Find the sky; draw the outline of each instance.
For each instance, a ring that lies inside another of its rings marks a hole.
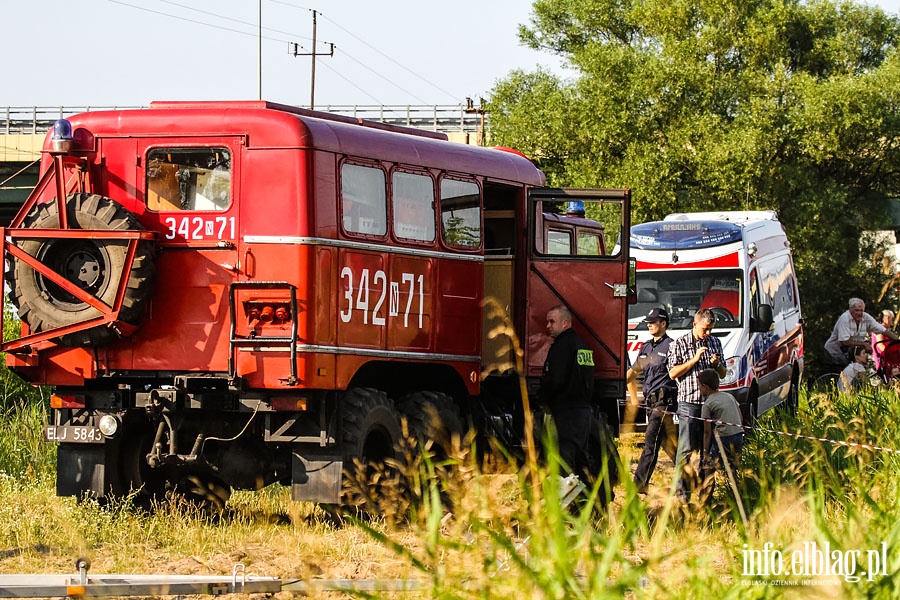
[[[262,97],[267,100],[308,106],[311,99],[311,56],[294,56],[292,44],[299,44],[298,53],[311,52],[313,10],[317,10],[317,52],[328,53],[333,42],[335,55],[316,57],[315,104],[457,104],[486,95],[495,83],[516,68],[532,70],[539,64],[559,69],[557,58],[519,45],[516,28],[530,18],[531,4],[528,0],[486,0],[482,2],[452,2],[425,0],[127,0],[0,0],[3,33],[0,37],[0,106],[145,105],[152,100],[253,99],[260,98],[260,12],[262,17]]]
[[[531,20],[531,0],[483,0],[479,2],[452,2],[427,0],[153,0],[0,0],[3,33],[0,37],[0,106],[82,107],[143,106],[154,100],[210,100],[263,99],[282,103],[323,108],[329,105],[407,105],[457,104],[488,95],[494,84],[515,69],[534,70],[538,65],[564,76],[568,74],[558,57],[528,49],[518,42],[517,28]],[[335,53],[316,57],[314,99],[311,87],[311,52],[313,11],[316,15],[317,53]],[[869,1],[892,14],[900,14],[900,0]]]

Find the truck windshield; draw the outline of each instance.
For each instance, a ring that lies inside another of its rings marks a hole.
[[[648,329],[643,319],[652,308],[661,307],[666,309],[670,317],[669,329],[688,329],[692,327],[694,313],[701,308],[710,308],[716,318],[716,328],[739,328],[743,325],[744,301],[742,272],[737,269],[696,271],[680,269],[662,271],[637,271],[637,304],[630,305],[628,316],[629,329],[634,330]]]

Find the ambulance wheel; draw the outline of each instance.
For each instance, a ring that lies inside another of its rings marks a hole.
[[[403,478],[404,463],[402,449],[402,433],[399,413],[390,398],[382,391],[369,388],[352,388],[343,395],[342,414],[343,480],[342,501],[344,505],[355,506],[370,514],[385,506],[398,507],[397,501],[406,496]]]
[[[448,459],[460,445],[463,433],[463,428],[457,405],[449,395],[440,392],[418,391],[405,396],[400,403],[400,412],[406,418],[410,437],[416,445],[417,452],[427,451],[436,459],[440,461]]]
[[[786,406],[786,410],[791,417],[796,416],[799,408],[799,374],[795,371],[792,377],[789,390],[788,395],[785,401]]]
[[[129,241],[88,239],[52,238],[48,239],[21,239],[16,242],[19,248],[62,276],[82,290],[95,296],[109,306],[113,307],[126,262]],[[80,323],[101,316],[100,311],[79,299],[19,260],[11,259],[13,266],[6,270],[11,299],[18,310],[18,315],[34,333]],[[66,197],[67,221],[70,229],[105,230],[139,230],[143,228],[132,214],[111,199],[96,194],[76,193]],[[152,281],[155,270],[152,245],[143,240],[138,245],[132,269],[126,285],[120,320],[130,325],[138,325],[144,313],[152,291]],[[67,346],[101,345],[118,339],[121,334],[114,328],[102,325],[61,336],[58,341]],[[56,201],[35,205],[23,222],[23,227],[33,229],[56,229],[60,226]]]
[[[752,387],[749,392],[746,406],[747,412],[742,415],[743,419],[743,424],[745,428],[745,435],[750,433],[750,429],[756,428],[758,409],[758,391],[756,387]]]

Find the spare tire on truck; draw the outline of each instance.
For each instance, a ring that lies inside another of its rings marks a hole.
[[[113,307],[126,264],[129,240],[59,238],[41,239],[20,238],[16,243],[19,248],[82,289],[98,298]],[[102,315],[100,311],[77,298],[20,260],[12,259],[13,265],[6,270],[11,300],[18,310],[18,316],[35,333],[84,322]],[[111,199],[96,194],[77,193],[67,196],[67,222],[70,229],[123,231],[144,229],[133,214]],[[140,324],[150,296],[155,269],[152,243],[140,240],[126,287],[119,320],[133,326]],[[102,324],[88,329],[64,335],[57,341],[68,346],[102,345],[121,338],[119,329]],[[22,222],[22,228],[41,229],[59,229],[57,202],[53,201],[34,206]]]

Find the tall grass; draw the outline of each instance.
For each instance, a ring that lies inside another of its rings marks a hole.
[[[664,472],[656,475],[657,496],[640,496],[630,481],[629,461],[636,456],[634,436],[620,439],[622,480],[613,504],[602,509],[593,489],[577,503],[563,507],[560,499],[559,466],[552,450],[547,464],[494,464],[489,471],[476,461],[471,445],[437,464],[426,456],[416,463],[417,500],[403,520],[375,518],[333,522],[315,505],[291,502],[289,489],[275,486],[256,493],[235,493],[222,517],[214,520],[177,501],[148,514],[134,509],[127,499],[106,506],[53,496],[52,445],[40,442],[43,402],[11,402],[2,410],[6,425],[0,431],[0,572],[67,572],[76,556],[90,556],[97,572],[229,573],[234,562],[244,562],[251,573],[292,578],[417,578],[426,589],[401,596],[436,598],[743,598],[790,597],[893,598],[900,596],[900,454],[860,447],[858,443],[900,450],[900,397],[891,389],[868,389],[853,395],[803,395],[797,417],[773,411],[759,420],[759,428],[747,437],[737,501],[724,478],[708,506],[678,504],[669,494],[672,481]],[[767,543],[787,557],[813,544],[844,556],[885,548],[888,562],[877,576],[854,581],[845,574],[758,576],[745,572],[747,551],[763,549]],[[356,592],[357,597],[381,597],[376,593]]]
[[[52,469],[55,461],[55,454],[53,446],[42,442],[43,429],[48,407],[48,396],[46,388],[32,386],[6,368],[6,357],[4,353],[0,353],[0,443],[0,474],[19,479],[24,476],[31,478],[49,477],[53,475]],[[16,339],[20,333],[21,324],[11,312],[9,306],[5,304],[3,324],[3,340]]]
[[[55,452],[53,446],[43,441],[43,426],[47,411],[42,403],[23,399],[18,401],[0,405],[0,421],[3,425],[0,429],[0,474],[16,479],[31,479],[55,477]]]
[[[638,495],[626,476],[615,503],[602,513],[588,501],[575,511],[560,504],[556,462],[510,474],[514,486],[499,497],[475,476],[466,502],[456,505],[452,517],[433,499],[412,526],[417,543],[402,545],[383,532],[369,531],[372,536],[393,550],[430,581],[432,598],[502,598],[520,596],[544,598],[611,598],[629,594],[634,598],[779,597],[787,590],[796,595],[853,598],[891,598],[900,595],[900,508],[897,501],[900,482],[900,454],[863,447],[859,444],[900,450],[900,399],[892,389],[868,389],[854,395],[804,397],[797,417],[775,411],[760,419],[758,430],[747,436],[737,500],[724,481],[708,506],[682,505],[670,497],[656,503]],[[777,575],[747,568],[747,553],[767,547],[781,553],[784,570],[790,570],[793,556],[799,556],[798,572]],[[864,575],[867,555],[883,548],[888,561],[875,576]],[[803,555],[827,549],[830,567],[814,564]],[[746,513],[746,521],[739,515],[738,502]]]

